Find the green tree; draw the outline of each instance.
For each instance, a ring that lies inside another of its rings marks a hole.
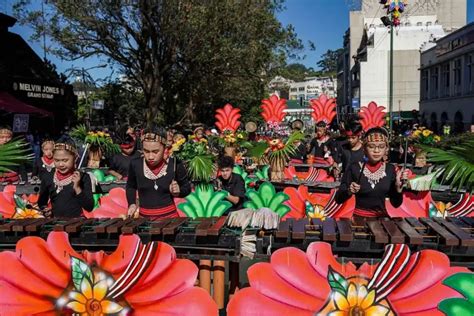
[[[320,67],[322,72],[326,75],[335,75],[337,68],[338,60],[341,54],[343,54],[343,49],[341,48],[342,49],[332,50],[327,50],[327,52],[322,55],[320,61],[317,62],[317,66]]]
[[[280,66],[286,57],[302,47],[291,26],[285,28],[276,19],[275,12],[282,9],[283,0],[250,1],[243,4],[238,1],[161,0],[109,1],[87,0],[75,2],[71,1],[49,0],[46,5],[46,17],[29,5],[31,0],[18,0],[14,8],[17,16],[21,22],[31,25],[35,31],[32,37],[37,39],[46,33],[54,44],[48,50],[64,60],[76,60],[93,56],[105,57],[124,74],[136,88],[141,90],[148,124],[159,119],[168,122],[179,119],[191,121],[203,118],[209,120],[209,112],[227,102],[232,102],[246,110],[264,96],[265,85],[272,69]]]

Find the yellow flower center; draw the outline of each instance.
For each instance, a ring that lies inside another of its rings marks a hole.
[[[354,316],[365,316],[365,313],[363,309],[358,306],[353,306],[355,307],[352,307],[349,313],[349,315]]]

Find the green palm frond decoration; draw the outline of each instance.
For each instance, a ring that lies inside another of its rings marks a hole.
[[[435,148],[426,146],[421,146],[421,148],[427,152],[429,161],[439,165],[443,165],[443,169],[441,183],[449,183],[452,189],[459,189],[466,187],[469,191],[473,191],[474,187],[474,136],[472,136],[464,141],[459,145],[446,149]]]
[[[269,176],[268,172],[270,167],[267,165],[263,166],[262,167],[262,168],[257,170],[255,173],[255,174],[259,181],[269,181]]]
[[[262,208],[268,208],[272,210],[276,213],[281,217],[282,217],[291,210],[287,205],[282,204],[286,201],[289,200],[289,196],[282,192],[276,193],[275,187],[269,182],[264,182],[256,192],[254,189],[247,190],[246,196],[248,197],[249,201],[245,202],[244,205],[245,208],[249,208],[254,210],[258,210]]]
[[[186,202],[179,204],[178,208],[188,216],[193,218],[200,217],[213,217],[222,215],[233,205],[225,199],[228,193],[224,191],[215,191],[211,185],[198,185],[195,191],[190,194],[185,198]]]
[[[464,298],[449,298],[441,301],[437,308],[444,313],[449,316],[462,315],[471,315],[474,310],[474,273],[467,273],[459,273],[452,275],[444,280],[443,284],[455,290],[464,296]]]
[[[301,132],[293,132],[289,137],[285,143],[285,145],[282,149],[276,150],[272,150],[271,154],[270,155],[270,160],[276,160],[281,159],[285,160],[288,159],[291,154],[295,153],[297,147],[296,147],[295,143],[304,139],[304,134]]]
[[[201,155],[193,157],[189,160],[187,164],[188,170],[191,180],[195,181],[204,182],[208,183],[215,169],[214,164],[214,157],[211,155]]]
[[[72,129],[70,134],[73,139],[78,140],[84,141],[86,139],[88,132],[87,128],[85,124],[79,124],[79,125]]]
[[[21,164],[32,160],[34,156],[31,152],[29,146],[24,140],[16,138],[5,144],[0,146],[0,172],[5,172],[12,171],[12,167],[13,168]]]
[[[248,174],[241,166],[237,165],[233,167],[233,173],[235,173],[241,176],[243,179],[245,183],[245,187],[247,190],[250,185],[251,187],[253,183],[254,184],[256,179],[250,178]]]
[[[247,151],[246,156],[250,157],[254,157],[258,158],[262,157],[265,153],[269,146],[267,142],[263,142],[261,141],[259,142],[250,142],[244,146],[243,147],[247,149]]]
[[[191,141],[187,141],[181,146],[178,151],[174,152],[173,155],[185,163],[191,180],[201,182],[209,183],[210,179],[213,174],[215,170],[215,157],[211,153],[207,144],[202,142],[196,143]]]

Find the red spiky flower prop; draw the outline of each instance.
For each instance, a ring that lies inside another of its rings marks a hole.
[[[235,108],[230,104],[226,104],[223,108],[217,109],[215,117],[217,121],[216,120],[216,125],[220,132],[229,131],[235,132],[239,127],[241,123],[239,120],[241,116],[239,108]]]
[[[287,108],[286,99],[281,99],[276,95],[272,95],[270,98],[262,100],[261,108],[263,110],[261,114],[263,118],[267,124],[277,124],[283,121],[283,120],[286,115],[287,114],[283,111]]]
[[[318,99],[312,99],[310,102],[310,108],[313,110],[312,115],[313,120],[317,123],[322,121],[326,123],[326,124],[330,124],[336,115],[336,100],[333,98],[328,98],[325,94],[321,94]]]
[[[370,102],[367,107],[362,107],[359,113],[360,122],[365,132],[366,131],[375,127],[381,127],[385,125],[385,119],[384,121],[385,111],[384,113],[385,107],[379,106],[374,102]]]

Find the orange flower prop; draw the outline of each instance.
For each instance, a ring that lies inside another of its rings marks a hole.
[[[270,98],[262,100],[261,109],[262,107],[262,116],[264,120],[268,123],[278,123],[282,122],[286,114],[283,110],[287,109],[286,99],[280,99],[277,95],[272,95]]]
[[[215,118],[217,118],[216,125],[220,132],[229,131],[235,132],[239,127],[241,123],[239,120],[241,116],[239,108],[235,108],[230,104],[226,104],[223,108],[216,110]]]
[[[360,118],[360,122],[362,126],[364,131],[368,130],[375,127],[381,127],[385,125],[385,119],[384,121],[385,111],[384,113],[385,107],[379,106],[374,102],[370,102],[368,106],[362,107],[359,113]]]
[[[313,111],[312,113],[312,117],[315,122],[324,122],[329,125],[333,120],[336,115],[336,100],[333,98],[328,98],[325,94],[321,94],[318,99],[312,99],[310,102],[310,107]]]
[[[4,315],[55,315],[73,313],[85,315],[129,314],[140,315],[185,315],[192,311],[192,315],[218,315],[217,306],[205,290],[193,287],[199,270],[190,260],[177,259],[173,247],[161,242],[142,244],[137,235],[121,236],[117,249],[112,253],[83,251],[79,253],[74,250],[69,243],[67,234],[62,232],[51,232],[46,241],[37,237],[25,237],[17,243],[15,252],[5,251],[0,253],[1,270],[0,275],[0,309]]]

